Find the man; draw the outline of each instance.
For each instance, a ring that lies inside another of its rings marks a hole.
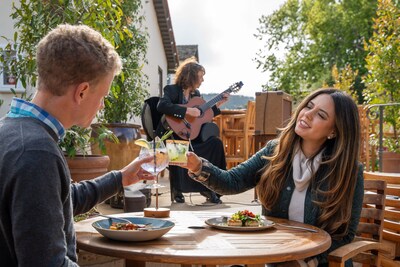
[[[140,169],[142,163],[149,161],[153,158],[136,159],[120,171],[113,171],[93,180],[74,184],[70,183],[71,178],[65,158],[57,143],[63,136],[66,129],[74,125],[88,127],[97,113],[103,106],[103,99],[108,93],[113,79],[121,69],[121,60],[112,45],[97,32],[86,26],[60,25],[41,40],[37,49],[38,90],[30,103],[20,99],[13,99],[10,112],[0,122],[0,262],[2,266],[77,266],[77,260],[73,216],[88,211],[95,205],[115,194],[124,186],[137,182],[141,179],[155,179]]]

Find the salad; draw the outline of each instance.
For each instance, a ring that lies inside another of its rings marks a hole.
[[[227,222],[228,226],[250,226],[257,227],[261,225],[262,224],[261,217],[260,215],[256,215],[252,212],[247,210],[242,210],[244,211],[239,211],[235,213],[229,218]]]

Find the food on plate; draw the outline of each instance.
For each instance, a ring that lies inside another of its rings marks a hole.
[[[144,228],[144,226],[140,226],[136,224],[130,223],[119,223],[113,222],[110,226],[109,230],[137,230],[139,228]]]
[[[227,222],[228,226],[236,226],[253,227],[257,227],[261,225],[262,223],[260,215],[256,215],[252,212],[247,210],[242,210],[244,211],[239,211],[235,213],[229,218]]]

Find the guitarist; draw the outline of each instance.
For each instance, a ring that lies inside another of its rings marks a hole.
[[[186,104],[194,97],[200,97],[200,93],[198,89],[204,80],[205,71],[204,67],[197,63],[196,58],[192,57],[182,62],[175,72],[175,84],[164,86],[164,95],[160,98],[157,109],[160,113],[182,119],[189,117],[193,117],[197,118],[201,115],[201,111],[195,107],[187,107],[181,104]],[[211,202],[216,204],[221,203],[220,196],[207,188],[189,178],[187,170],[178,166],[169,166],[170,177],[171,181],[171,192],[176,202],[181,203],[185,202],[182,192],[199,192]],[[218,137],[214,136],[203,142],[198,138],[191,140],[192,145],[197,155],[202,157],[217,165],[222,169],[226,169],[226,163],[224,149],[222,142]],[[226,102],[229,96],[228,94],[224,94],[222,100],[211,108],[215,116],[220,114],[219,106]],[[162,136],[167,127],[162,120],[157,128],[156,133],[158,136]],[[173,134],[175,139],[180,139],[177,135]]]

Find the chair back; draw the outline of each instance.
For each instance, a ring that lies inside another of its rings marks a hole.
[[[364,180],[364,193],[363,206],[360,221],[357,230],[355,241],[371,241],[382,242],[383,225],[385,208],[386,188],[386,181],[378,180]],[[358,262],[372,266],[380,266],[380,254],[376,251],[365,253],[361,253],[352,259],[353,261]]]
[[[255,144],[254,140],[255,122],[255,101],[248,101],[246,110],[245,114],[237,114],[228,116],[222,120],[222,140],[224,144],[227,166],[227,170],[235,166],[248,159],[252,155],[254,154]]]
[[[400,266],[399,258],[400,256],[400,173],[369,172],[364,172],[364,179],[373,180],[383,180],[387,182],[385,207],[383,229],[383,241],[389,248],[389,253],[383,254],[382,261],[382,266]],[[397,261],[395,262],[396,257]]]
[[[148,140],[153,140],[156,136],[156,130],[158,125],[161,120],[163,114],[157,111],[157,105],[160,98],[155,96],[147,99],[144,102],[141,113],[141,119],[143,128]]]
[[[252,156],[255,152],[255,144],[254,140],[255,126],[255,101],[248,101],[246,113],[245,123],[244,127],[245,133],[245,139],[246,155],[246,159]]]

